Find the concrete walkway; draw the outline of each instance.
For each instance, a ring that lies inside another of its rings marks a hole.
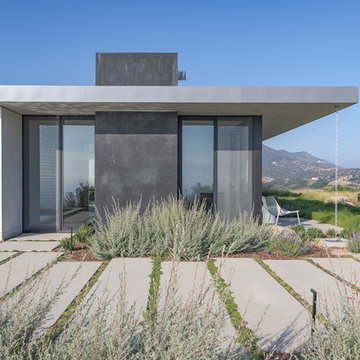
[[[270,350],[275,346],[276,351],[281,351],[290,352],[301,347],[310,333],[309,320],[309,314],[301,304],[295,299],[279,284],[258,264],[252,259],[238,259],[230,258],[225,260],[217,260],[216,262],[222,277],[230,286],[241,314],[248,323],[248,327],[257,333],[259,340],[258,345],[264,349]]]
[[[28,252],[35,251],[51,251],[60,245],[60,242],[54,241],[6,241],[1,243],[0,244],[0,252],[3,251],[24,251]]]
[[[0,251],[0,261],[2,261],[16,254],[16,252],[5,252],[1,253]]]
[[[28,253],[22,254],[9,261],[4,264],[0,265],[0,297],[4,295],[12,290],[32,275],[44,267],[50,262],[56,259],[59,256],[63,253],[48,253],[44,252],[42,253],[38,253]]]
[[[128,310],[136,301],[135,312],[136,316],[141,316],[142,311],[145,310],[148,298],[149,283],[150,281],[149,277],[152,268],[151,259],[147,258],[118,258],[112,259],[95,284],[84,299],[84,311],[90,314],[97,309],[98,305],[102,303],[107,298],[106,310],[116,309],[117,300],[119,295],[120,288],[123,284],[122,280],[125,276],[126,295]]]
[[[318,222],[320,221],[315,220],[300,218],[301,225],[303,225],[306,227],[313,227],[318,228],[321,230],[325,233],[330,229],[334,229],[335,231],[335,226],[331,224],[323,224]],[[280,226],[284,226],[286,227],[296,225],[298,224],[297,219],[298,218],[286,217],[281,217],[280,219],[279,217],[278,225]],[[343,229],[342,227],[338,227],[339,232],[340,231],[344,230]]]
[[[226,314],[226,320],[224,326],[222,335],[224,338],[223,349],[226,349],[232,342],[236,334],[235,329],[232,324],[224,306],[219,297],[213,284],[212,278],[204,262],[182,262],[178,263],[168,262],[162,262],[162,269],[163,275],[161,275],[160,284],[160,292],[165,295],[166,293],[170,278],[177,277],[178,294],[181,298],[184,304],[194,296],[201,294],[205,295],[204,310],[205,311],[206,304],[210,303],[213,299],[217,300],[213,308],[216,310],[218,303]],[[160,309],[163,304],[160,303]]]
[[[350,282],[355,285],[360,286],[360,262],[350,258],[318,258],[313,260],[324,268],[330,271],[339,276],[345,280]]]
[[[16,236],[6,241],[59,241],[64,238],[70,238],[70,233],[63,233],[59,232],[61,233],[24,233]]]
[[[56,291],[62,290],[43,322],[38,333],[40,334],[53,325],[62,314],[77,295],[84,285],[85,285],[101,264],[101,262],[59,262],[49,269],[44,275],[42,279],[42,283],[46,284],[46,294],[50,297],[54,295]]]
[[[322,313],[326,313],[327,309],[331,312],[335,310],[337,306],[346,296],[350,296],[351,293],[349,288],[344,285],[333,277],[315,266],[304,260],[266,260],[265,262],[273,270],[287,283],[310,304],[312,304],[312,297],[311,288],[315,289],[318,293],[318,308]]]

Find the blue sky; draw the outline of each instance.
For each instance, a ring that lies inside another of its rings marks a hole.
[[[93,85],[95,74],[95,52],[100,51],[162,51],[179,53],[179,68],[187,71],[188,80],[182,85],[237,85],[241,86],[312,85],[360,85],[360,1],[318,0],[295,0],[179,1],[106,1],[76,0],[48,1],[0,0],[1,8],[0,35],[0,84],[81,85]],[[307,151],[321,158],[334,160],[334,114],[269,140],[266,144],[275,148],[293,151]],[[340,112],[340,165],[350,167],[360,167],[360,152],[356,146],[360,138],[360,104]]]

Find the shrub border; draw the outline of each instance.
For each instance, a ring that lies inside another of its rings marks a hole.
[[[254,262],[255,261],[271,276],[291,295],[307,310],[311,313],[312,311],[312,305],[311,305],[299,294],[287,283],[273,270],[272,270],[270,266],[266,264],[259,258],[254,258]],[[325,318],[322,314],[318,312],[315,317],[323,323],[327,323]]]
[[[229,285],[225,281],[220,275],[218,268],[215,263],[215,259],[208,259],[206,263],[208,269],[214,281],[214,284],[219,295],[224,304],[229,316],[230,316],[230,320],[236,331],[237,335],[236,341],[246,347],[250,344],[251,348],[256,352],[262,353],[263,351],[257,347],[257,342],[258,340],[255,333],[250,329],[246,327],[246,321],[242,317],[235,302],[235,299]]]
[[[110,262],[110,260],[105,260],[101,264],[86,283],[81,289],[77,295],[67,307],[57,320],[54,325],[49,328],[41,338],[45,340],[53,339],[59,335],[63,328],[66,324],[75,311],[78,306],[84,299],[90,290],[95,284],[98,279],[105,269]]]

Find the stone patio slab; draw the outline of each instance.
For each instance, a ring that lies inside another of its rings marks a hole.
[[[223,260],[217,260],[216,263],[220,271],[222,278],[229,284],[235,298],[235,301],[244,320],[248,322],[248,327],[256,332],[259,340],[258,344],[262,349],[270,350],[274,347],[278,351],[290,352],[300,348],[310,333],[310,328],[309,324],[310,316],[306,309],[295,299],[279,284],[258,264],[253,259],[247,258],[230,258]]]
[[[335,311],[337,304],[351,294],[350,289],[330,275],[319,269],[315,266],[304,260],[265,260],[264,262],[282,278],[287,283],[310,304],[312,304],[312,297],[311,288],[315,289],[318,293],[318,310],[324,313],[326,312],[327,303],[329,312]]]
[[[108,296],[109,302],[106,307],[113,306],[115,310],[116,302],[116,297],[120,289],[120,277],[125,274],[126,288],[128,310],[135,301],[135,312],[136,316],[141,316],[142,312],[146,309],[150,279],[149,279],[152,269],[151,258],[115,258],[117,259],[112,259],[95,284],[84,299],[84,311],[91,313],[91,311],[96,310],[97,305],[103,301]]]
[[[2,252],[4,253],[0,253],[0,261],[2,261],[14,255],[15,254],[17,253],[15,252]]]
[[[207,291],[206,296],[209,301],[213,298],[218,302],[221,302],[214,286],[212,278],[204,262],[185,262],[175,263],[176,269],[173,262],[162,262],[162,273],[160,281],[160,289],[161,293],[166,292],[170,277],[173,277],[175,272],[177,272],[179,294],[184,302],[192,296],[192,292],[195,291],[195,295],[200,293],[197,291]],[[223,330],[222,336],[226,339],[223,344],[224,349],[229,346],[236,335],[235,330],[226,311],[226,320]],[[214,305],[215,309],[216,305]]]
[[[24,233],[5,241],[59,241],[64,238],[70,238],[70,232],[68,233]]]
[[[334,273],[344,279],[360,287],[360,263],[350,258],[313,258],[312,260],[319,264],[324,268]]]
[[[59,246],[60,242],[54,241],[7,241],[0,243],[0,251],[27,251],[25,252],[34,251],[50,251],[54,249],[58,246]]]
[[[55,253],[28,253],[22,254],[9,261],[4,264],[0,265],[0,297],[4,295],[12,290],[32,275],[44,267],[49,263],[55,259],[63,253]]]
[[[56,264],[47,271],[42,280],[46,285],[46,294],[51,297],[60,287],[64,288],[62,292],[47,315],[38,332],[40,334],[42,333],[52,326],[58,319],[77,295],[82,288],[96,271],[98,269],[102,262],[65,262],[63,261]]]

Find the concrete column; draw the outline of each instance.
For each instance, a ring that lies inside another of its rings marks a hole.
[[[22,219],[22,204],[23,200],[22,181],[22,116],[5,108],[0,107],[0,241],[21,233],[23,228]]]

